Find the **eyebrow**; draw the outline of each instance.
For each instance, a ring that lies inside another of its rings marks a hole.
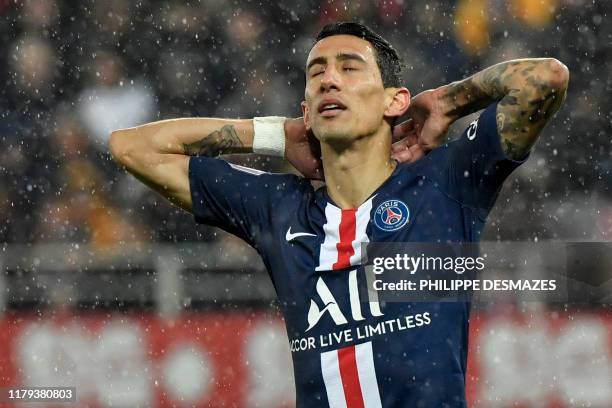
[[[365,59],[361,55],[353,53],[337,53],[336,58],[341,61],[354,60],[362,63],[366,63]],[[313,59],[307,64],[306,70],[309,70],[313,65],[320,64],[327,64],[327,57],[322,56]]]

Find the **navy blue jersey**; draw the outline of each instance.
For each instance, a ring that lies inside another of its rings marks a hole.
[[[492,105],[483,112],[477,121],[472,122],[459,139],[436,149],[418,162],[398,165],[390,177],[358,208],[342,209],[335,205],[324,188],[314,190],[309,181],[294,175],[265,173],[226,163],[221,160],[198,157],[190,159],[189,173],[194,215],[197,222],[217,226],[244,239],[259,252],[273,281],[284,316],[293,359],[298,407],[466,407],[465,390],[469,312],[468,302],[379,302],[375,298],[363,299],[367,276],[363,267],[362,244],[373,242],[477,242],[503,180],[521,163],[507,159],[502,149],[495,121],[496,105]]]

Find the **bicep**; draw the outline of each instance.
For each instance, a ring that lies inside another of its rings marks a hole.
[[[507,93],[498,103],[496,117],[497,127],[505,153],[511,158],[517,160],[524,158],[535,143],[539,134],[551,118],[559,109],[565,99],[569,77],[567,69],[561,62],[549,58],[545,63],[535,63],[531,66],[525,67],[516,67],[517,72],[509,73],[518,76],[516,86]]]

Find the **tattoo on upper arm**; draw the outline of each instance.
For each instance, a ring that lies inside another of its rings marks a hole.
[[[522,154],[526,154],[521,152],[521,148],[517,144],[513,143],[510,139],[502,137],[502,147],[504,151],[508,157],[515,158],[520,158]],[[496,120],[498,132],[501,134],[500,129],[504,129],[504,127],[506,120],[506,114],[497,112],[496,116]]]
[[[540,61],[534,60],[522,60],[499,65],[483,72],[481,83],[487,92],[496,96],[499,101],[496,117],[497,126],[505,153],[512,159],[523,159],[536,141],[538,135],[553,115],[560,107],[564,100],[566,88],[554,88],[544,78],[549,67]]]
[[[236,153],[236,149],[243,147],[243,143],[238,136],[233,125],[224,125],[221,129],[214,131],[199,141],[189,144],[183,144],[185,154],[191,156],[198,156],[215,157],[223,154]]]
[[[505,114],[503,113],[497,113],[496,116],[497,129],[501,129],[504,127],[505,119]]]
[[[505,153],[514,160],[524,158],[535,142],[538,135],[548,121],[561,106],[566,96],[567,82],[553,81],[556,85],[551,85],[551,75],[559,74],[558,68],[546,61],[535,59],[523,59],[497,64],[467,79],[447,85],[444,97],[449,116],[461,117],[479,110],[498,100],[496,119],[497,126]]]
[[[539,85],[532,87],[530,83],[535,81],[532,77],[525,77],[528,89],[522,91],[512,90],[498,103],[497,122],[498,131],[502,139],[502,144],[507,155],[512,158],[517,159],[524,158],[536,141],[539,134],[549,120],[560,107],[564,100],[565,90],[546,87]]]

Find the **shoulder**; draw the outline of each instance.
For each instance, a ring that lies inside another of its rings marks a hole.
[[[290,173],[275,173],[267,172],[231,163],[227,163],[237,177],[244,175],[245,180],[249,180],[261,188],[261,194],[266,194],[278,199],[289,198],[293,196],[297,199],[305,194],[310,195],[314,194],[314,190],[309,179]]]
[[[202,157],[191,157],[189,165],[189,176],[193,183],[198,183],[214,189],[224,186],[230,187],[238,193],[250,193],[258,195],[285,194],[298,191],[307,192],[312,190],[309,180],[293,174],[283,173],[271,173],[228,162],[222,159]]]

